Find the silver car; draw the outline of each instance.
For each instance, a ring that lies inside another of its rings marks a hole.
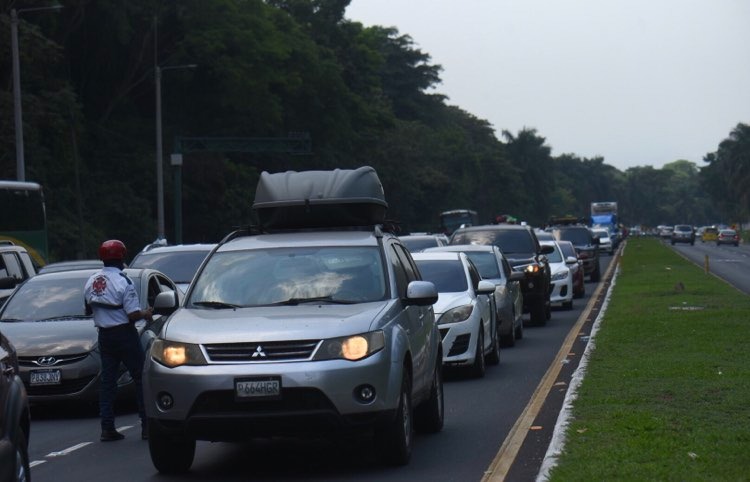
[[[434,284],[422,280],[410,254],[397,237],[377,228],[360,230],[326,230],[265,234],[230,234],[206,259],[179,307],[170,293],[157,297],[155,310],[172,314],[151,349],[144,370],[144,384],[151,458],[159,472],[172,473],[190,470],[197,440],[240,441],[259,436],[325,434],[341,430],[374,430],[378,447],[388,463],[407,464],[412,447],[412,417],[416,429],[435,433],[443,426],[442,350],[432,305],[438,299]]]
[[[21,376],[31,402],[86,401],[92,402],[97,400],[101,365],[97,344],[98,334],[91,316],[85,314],[84,301],[84,284],[97,269],[83,269],[38,274],[20,285],[0,311],[0,328],[16,347]],[[125,272],[132,281],[138,293],[142,309],[153,304],[157,295],[163,291],[173,293],[176,287],[170,279],[158,271],[141,269],[126,269]],[[135,324],[141,334],[142,345],[146,350],[164,322],[156,315],[153,322],[140,321]],[[118,395],[127,395],[133,388],[132,379],[122,365],[118,382]]]
[[[216,244],[185,244],[187,245],[149,246],[137,254],[129,264],[129,268],[147,268],[159,270],[164,273],[174,281],[184,295],[188,286],[201,264]]]
[[[524,278],[524,274],[512,269],[508,261],[496,245],[452,245],[438,248],[428,248],[425,252],[464,252],[477,268],[482,279],[492,282],[495,286],[494,302],[499,324],[497,331],[502,346],[514,346],[516,341],[523,338],[523,296],[520,283]]]

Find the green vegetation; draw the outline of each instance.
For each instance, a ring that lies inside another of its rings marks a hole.
[[[598,157],[588,159],[569,153],[554,157],[544,137],[531,127],[512,134],[451,104],[439,91],[441,70],[409,35],[381,26],[366,27],[344,16],[350,0],[186,0],[179,1],[61,0],[61,11],[22,12],[18,29],[27,180],[41,183],[46,189],[51,261],[94,256],[101,239],[121,238],[133,252],[156,238],[155,61],[162,67],[161,89],[164,156],[166,237],[174,241],[174,180],[168,161],[178,137],[286,138],[291,133],[309,133],[312,153],[193,151],[185,154],[182,175],[183,242],[215,242],[235,227],[252,222],[251,204],[260,171],[348,168],[370,165],[377,169],[388,197],[390,218],[402,222],[406,230],[436,230],[440,211],[458,208],[476,209],[482,222],[507,213],[537,226],[553,215],[587,216],[591,200],[618,200],[621,222],[651,226],[664,223],[732,223],[748,218],[750,185],[746,161],[750,147],[749,127],[740,123],[703,168],[679,159],[659,169],[638,166],[622,172]],[[50,2],[0,0],[0,112],[13,113],[9,9],[36,7]],[[14,116],[0,116],[0,179],[16,179]],[[194,63],[196,69],[168,69]]]
[[[750,409],[750,351],[747,346],[750,335],[750,298],[694,265],[654,239],[633,239],[628,241],[608,309],[596,338],[596,346],[574,407],[563,455],[550,480],[640,480],[728,480],[747,480],[750,473]]]

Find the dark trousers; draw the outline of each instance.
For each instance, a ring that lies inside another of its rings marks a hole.
[[[133,324],[129,323],[114,328],[100,329],[98,338],[102,369],[100,383],[100,393],[99,402],[102,429],[114,429],[114,405],[117,393],[117,380],[119,376],[120,363],[124,364],[133,380],[134,381],[139,415],[143,422],[145,418],[145,412],[142,387],[142,374],[144,362],[144,355],[136,328]]]

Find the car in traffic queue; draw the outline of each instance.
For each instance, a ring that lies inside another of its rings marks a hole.
[[[694,246],[696,236],[695,231],[692,225],[682,224],[678,224],[673,227],[671,235],[671,245],[675,245],[677,243],[687,243]]]
[[[182,304],[171,294],[163,293],[156,298],[155,312],[170,315],[144,364],[144,387],[151,459],[158,472],[177,473],[191,469],[198,440],[237,442],[263,436],[316,437],[344,432],[373,435],[378,453],[387,464],[402,465],[410,461],[415,430],[438,433],[443,425],[442,346],[432,306],[439,298],[434,284],[423,280],[408,250],[385,221],[386,201],[376,170],[367,166],[350,170],[261,173],[253,205],[260,225],[228,234],[210,253],[193,280]]]
[[[184,295],[189,284],[203,261],[216,244],[181,244],[179,245],[150,245],[136,255],[128,266],[132,268],[142,268],[155,269],[164,273],[174,281]]]
[[[732,229],[720,229],[715,242],[717,246],[725,244],[739,246],[739,235],[736,230]]]
[[[501,346],[514,346],[516,341],[523,338],[523,295],[521,289],[521,282],[525,277],[524,273],[512,269],[508,261],[497,246],[491,245],[451,245],[447,246],[427,249],[425,253],[440,252],[463,252],[475,265],[482,279],[492,282],[495,286],[495,290],[493,294],[494,307],[496,311],[497,329]]]
[[[610,232],[605,228],[592,228],[591,230],[594,236],[598,237],[599,241],[599,248],[601,252],[605,252],[611,256],[614,252],[614,246],[612,237],[610,236]]]
[[[583,262],[579,257],[571,241],[556,241],[562,252],[564,257],[568,263],[568,266],[571,271],[573,279],[573,297],[577,299],[582,297],[586,294]],[[575,264],[568,258],[572,258],[576,259]]]
[[[450,245],[481,244],[498,246],[511,265],[514,270],[524,273],[525,277],[521,282],[521,288],[523,296],[523,313],[530,313],[530,323],[542,325],[551,317],[550,298],[550,269],[545,255],[551,252],[552,248],[548,246],[541,246],[532,228],[526,225],[508,224],[496,224],[461,228],[455,231],[450,239]]]
[[[104,265],[102,261],[98,259],[88,259],[86,260],[74,260],[60,261],[46,264],[38,270],[39,274],[61,271],[66,271],[84,269],[101,269]]]
[[[0,328],[16,347],[21,376],[31,403],[71,401],[93,402],[98,400],[101,363],[98,347],[98,333],[91,315],[85,314],[84,287],[86,282],[97,269],[84,269],[38,274],[21,284],[0,310]],[[142,309],[152,305],[160,292],[174,292],[176,285],[161,272],[145,269],[125,269],[124,272],[133,283],[138,294]],[[144,320],[135,322],[141,337],[141,345],[146,351],[164,321],[156,315],[151,323]],[[118,382],[118,394],[125,394],[134,389],[132,379],[122,365]]]
[[[3,239],[0,243],[0,307],[4,303],[13,292],[16,287],[27,279],[34,276],[37,271],[29,253],[24,247],[16,245],[9,241]]]
[[[575,248],[579,258],[583,261],[584,275],[589,277],[590,282],[598,282],[601,277],[600,259],[599,238],[595,236],[587,226],[583,225],[561,225],[553,228],[552,233],[556,240],[566,240],[572,242]]]
[[[15,346],[8,340],[0,328],[0,481],[30,481],[29,449],[30,429],[31,422],[29,400],[23,383],[19,375],[19,366]]]
[[[542,241],[542,245],[548,245],[553,247],[554,251],[548,254],[547,256],[551,272],[551,286],[550,301],[553,305],[560,304],[563,309],[569,310],[573,308],[573,276],[571,268],[572,265],[577,265],[578,261],[577,258],[564,256],[561,249],[556,241]]]
[[[491,297],[495,290],[495,285],[488,281],[482,280],[478,270],[465,254],[460,252],[413,253],[414,259],[424,279],[435,284],[438,294],[438,299],[434,305],[435,314],[443,345],[443,364],[447,366],[465,368],[475,377],[480,378],[485,375],[487,362],[494,365],[500,363],[500,352],[494,304]]]
[[[718,236],[719,230],[716,226],[706,226],[701,234],[700,238],[702,243],[709,242],[715,242]]]

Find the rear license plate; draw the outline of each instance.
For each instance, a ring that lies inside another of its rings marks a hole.
[[[275,376],[269,376],[267,377],[259,377],[235,379],[235,395],[237,399],[247,400],[250,399],[277,399],[281,398],[281,377]]]
[[[55,385],[61,383],[61,370],[34,370],[30,372],[30,385]]]

